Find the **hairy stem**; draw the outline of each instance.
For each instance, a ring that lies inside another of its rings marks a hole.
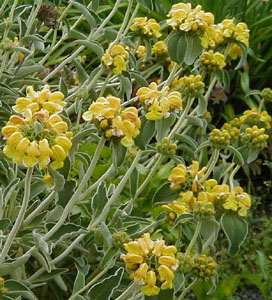
[[[23,222],[24,216],[29,202],[31,187],[31,181],[32,177],[33,167],[27,168],[27,172],[25,180],[25,184],[24,195],[21,208],[20,209],[18,216],[12,229],[10,232],[6,241],[3,249],[0,256],[0,265],[4,262],[5,258],[8,253],[11,246],[15,237],[19,230]]]

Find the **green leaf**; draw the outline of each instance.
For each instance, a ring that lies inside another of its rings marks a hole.
[[[67,204],[71,197],[73,196],[75,187],[76,187],[76,181],[74,180],[66,180],[63,189],[57,194],[59,194],[59,198],[58,205],[62,206],[64,208]]]
[[[63,188],[65,184],[65,180],[63,175],[61,175],[58,171],[54,170],[52,170],[49,166],[49,171],[50,175],[54,178],[54,190],[57,191],[61,191]]]
[[[203,219],[201,223],[201,231],[200,231],[203,238],[204,239],[209,242],[207,246],[208,246],[214,243],[217,239],[218,233],[220,228],[220,224],[214,219]]]
[[[127,148],[122,145],[119,140],[114,140],[112,143],[112,158],[113,164],[114,164],[116,168],[121,166],[123,163],[125,159],[127,151]]]
[[[171,113],[169,117],[158,120],[155,122],[156,126],[157,133],[156,135],[156,139],[158,142],[162,141],[163,138],[167,135],[170,130],[171,126],[174,124],[176,117],[176,115],[172,113]]]
[[[141,88],[142,87],[148,87],[148,83],[146,79],[142,76],[140,72],[136,71],[131,71],[129,72],[132,78],[134,78]]]
[[[128,72],[123,72],[122,75],[119,76],[120,82],[120,91],[118,95],[119,97],[123,97],[124,93],[126,93],[126,97],[128,101],[131,98],[132,88],[131,80],[130,75]]]
[[[85,82],[88,78],[88,74],[87,73],[81,64],[77,59],[76,59],[72,60],[72,61],[76,68],[76,74],[78,79],[81,84]]]
[[[16,296],[16,297],[20,296],[30,300],[38,300],[36,297],[27,286],[20,282],[15,280],[10,279],[5,281],[5,287],[8,290],[6,294],[9,296]]]
[[[215,72],[215,76],[217,77],[219,81],[222,85],[224,90],[227,90],[230,86],[230,79],[229,72],[224,69],[219,69],[219,70]]]
[[[182,214],[177,218],[176,219],[174,223],[173,228],[174,228],[185,221],[189,220],[193,218],[193,215],[188,213],[189,214],[185,213],[183,214]]]
[[[88,295],[88,299],[91,300],[102,300],[100,299],[106,300],[110,300],[111,297],[114,291],[120,284],[124,272],[124,268],[119,268],[115,273],[115,274],[108,277],[96,284],[89,290]]]
[[[184,58],[184,62],[188,65],[192,65],[196,59],[201,53],[203,51],[203,47],[201,45],[201,41],[199,37],[196,37],[186,36],[187,40],[187,46],[186,53]]]
[[[147,120],[144,116],[140,118],[142,123],[140,131],[140,134],[136,137],[135,142],[135,143],[141,150],[145,150],[146,148],[146,147],[154,135],[155,133],[155,121],[149,120]]]
[[[110,261],[111,263],[113,259],[114,260],[117,255],[117,253],[120,251],[116,248],[114,247],[112,247],[108,249],[103,258],[101,262],[101,267],[102,269],[106,267],[106,266]]]
[[[91,28],[94,28],[96,25],[96,21],[95,19],[90,12],[87,7],[86,7],[80,3],[78,2],[72,2],[73,5],[79,9],[79,10],[83,15],[85,17]]]
[[[197,143],[194,139],[189,136],[185,134],[175,134],[173,138],[175,140],[177,140],[187,144],[191,147],[194,152],[198,147],[198,144]]]
[[[138,183],[139,175],[136,167],[132,172],[129,179],[130,189],[131,197],[133,198],[135,195],[138,187]]]
[[[29,54],[31,54],[31,51],[25,48],[17,46],[15,46],[9,49],[10,52],[21,52],[28,55]]]
[[[197,152],[199,152],[201,150],[206,148],[210,146],[210,142],[208,141],[204,141],[203,143],[199,145],[199,146],[195,152],[194,152],[196,156]]]
[[[153,198],[152,201],[153,205],[160,205],[163,203],[168,203],[178,198],[178,194],[177,191],[174,191],[170,189],[170,183],[165,183],[159,187],[155,193]]]
[[[200,95],[198,98],[198,106],[197,115],[199,116],[203,116],[207,110],[208,101],[207,100],[203,95]]]
[[[259,152],[258,150],[248,149],[247,155],[248,154],[246,161],[248,164],[254,161],[258,158]]]
[[[108,201],[108,198],[106,184],[103,180],[99,185],[96,192],[92,198],[91,203],[92,212],[91,212],[94,217],[99,215],[102,211],[105,205]]]
[[[102,57],[104,53],[104,49],[99,43],[95,41],[91,41],[82,39],[77,39],[77,40],[69,44],[72,46],[73,45],[83,45],[87,48],[91,50],[96,54],[98,58],[100,58]]]
[[[175,277],[173,282],[174,288],[174,292],[175,294],[183,288],[185,282],[185,278],[184,274],[177,272],[176,271]]]
[[[47,273],[45,272],[37,277],[33,282],[36,283],[45,282],[55,278],[56,277],[69,271],[69,269],[65,268],[55,268],[57,269],[52,269],[50,273]]]
[[[242,55],[238,64],[235,68],[235,70],[236,70],[240,69],[243,65],[247,58],[247,52],[248,50],[245,44],[241,42],[237,41],[234,42],[240,47],[242,51]]]
[[[31,256],[30,254],[24,255],[15,259],[14,261],[10,262],[2,263],[0,269],[0,276],[5,276],[10,274],[20,267],[24,266]]]
[[[180,64],[182,64],[185,58],[186,53],[188,44],[187,41],[186,37],[185,35],[181,35],[181,37],[180,37],[178,42],[177,45],[175,45],[177,48],[177,62]]]
[[[184,223],[181,227],[181,229],[189,241],[191,240],[195,232],[196,228],[196,224],[193,222],[189,222],[191,221]],[[196,240],[197,252],[200,253],[202,252],[202,241],[200,236],[199,234]]]
[[[7,229],[10,225],[11,223],[10,219],[4,218],[6,219],[0,219],[0,230],[4,230],[3,231]]]
[[[59,87],[59,91],[61,91],[64,95],[66,98],[68,94],[68,90],[67,85],[63,77],[60,78]]]
[[[229,242],[229,252],[231,255],[235,255],[239,250],[241,245],[245,240],[248,233],[248,227],[247,223],[244,218],[240,217],[237,215],[228,213],[224,213],[221,218],[220,222],[224,232]]]
[[[39,180],[31,184],[30,200],[31,199],[32,199],[37,196],[41,193],[47,188],[47,184],[41,180]]]
[[[187,116],[188,125],[193,125],[198,127],[205,128],[207,127],[207,121],[204,120],[197,117],[191,116]]]
[[[25,76],[33,74],[37,72],[38,73],[42,72],[44,71],[44,67],[42,65],[36,64],[35,65],[22,67],[20,68],[16,75],[18,77],[25,77]]]
[[[178,62],[178,44],[181,37],[181,35],[180,33],[176,33],[172,35],[171,35],[168,41],[168,52],[170,57],[172,61]]]
[[[82,227],[73,223],[67,223],[63,225],[50,237],[51,242],[52,241],[55,241],[60,242],[68,238],[73,236],[77,236],[81,233],[86,233],[86,230]],[[46,226],[49,231],[54,225],[53,223],[47,223]]]
[[[139,0],[138,2],[144,7],[148,9],[149,12],[152,12],[153,10],[154,5],[153,4],[153,0]]]

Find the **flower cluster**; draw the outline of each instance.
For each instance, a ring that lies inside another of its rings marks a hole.
[[[171,225],[173,225],[176,218],[185,213],[193,213],[197,219],[206,219],[212,217],[216,212],[215,207],[218,211],[227,210],[232,210],[238,212],[238,215],[243,216],[247,216],[247,212],[251,205],[251,197],[246,193],[244,193],[242,187],[237,187],[232,191],[230,191],[230,187],[226,184],[219,185],[215,179],[210,179],[201,184],[198,183],[198,189],[194,191],[188,187],[188,191],[179,193],[179,198],[168,204],[162,205],[163,210],[167,212],[166,221]]]
[[[182,93],[190,97],[197,97],[203,93],[205,85],[203,81],[202,80],[202,76],[200,75],[195,75],[197,76],[191,75],[187,76],[185,76],[180,78],[179,80],[179,84],[182,88]]]
[[[157,38],[161,36],[160,30],[161,28],[160,26],[155,19],[147,19],[147,17],[141,17],[137,18],[134,18],[132,22],[132,24],[130,28],[131,30],[140,34],[142,34],[148,37],[155,37]]]
[[[270,129],[271,127],[271,122],[272,118],[271,117],[268,113],[267,111],[258,112],[257,109],[258,108],[254,108],[250,110],[246,110],[243,114],[239,119],[240,123],[240,125],[245,124],[250,126],[254,126],[255,125],[259,127],[260,128]]]
[[[141,122],[138,116],[138,112],[136,108],[132,107],[126,108],[122,110],[120,104],[122,99],[112,96],[101,97],[91,104],[87,112],[83,113],[83,119],[86,121],[93,121],[99,129],[103,131],[104,135],[108,138],[114,137],[121,138],[121,142],[125,147],[129,147],[134,145],[134,139],[140,132]]]
[[[272,102],[272,90],[269,88],[265,88],[261,91],[261,95],[263,99],[267,102]]]
[[[167,15],[170,19],[167,20],[167,23],[175,29],[179,29],[179,30],[187,32],[192,31],[196,31],[199,29],[203,30],[210,25],[214,23],[214,17],[212,13],[207,13],[203,11],[201,6],[198,5],[193,9],[190,3],[179,3],[173,5],[168,15]]]
[[[131,240],[127,232],[123,231],[119,231],[114,233],[113,232],[112,238],[112,242],[113,246],[119,249],[123,249],[123,247],[124,243],[128,243]]]
[[[218,52],[214,52],[213,50],[209,50],[208,52],[204,52],[201,56],[199,60],[200,60],[200,66],[203,70],[210,71],[214,71],[214,72],[225,67],[226,65],[224,55]]]
[[[251,207],[251,199],[248,193],[243,192],[243,188],[239,187],[234,187],[234,191],[227,193],[223,195],[224,201],[223,208],[227,210],[237,211],[240,216],[247,216],[248,209]]]
[[[242,134],[242,138],[243,144],[247,146],[248,148],[259,151],[267,147],[267,141],[269,137],[266,133],[265,135],[265,128],[263,128],[259,129],[256,125],[252,126],[254,127],[246,128],[245,133]]]
[[[139,102],[144,103],[144,106],[147,112],[145,115],[146,119],[153,120],[157,120],[169,117],[171,110],[182,110],[182,100],[180,92],[169,92],[169,87],[165,87],[160,92],[156,83],[152,82],[148,87],[143,87],[138,90],[136,94],[139,98]]]
[[[166,246],[164,240],[152,241],[149,233],[145,233],[141,238],[125,244],[124,247],[127,252],[128,253],[120,257],[125,261],[127,269],[133,271],[129,278],[134,279],[136,284],[142,284],[141,291],[148,296],[157,295],[160,291],[160,289],[164,290],[173,288],[173,282],[178,265],[178,260],[175,258],[177,250],[175,246]]]
[[[136,57],[139,59],[144,59],[146,56],[146,47],[142,45],[138,46],[138,47],[136,51]]]
[[[217,265],[212,257],[205,255],[207,254],[202,254],[201,256],[194,258],[193,269],[194,274],[199,278],[207,282],[207,281],[211,281],[212,279],[217,273],[216,269]]]
[[[106,51],[102,58],[102,62],[106,68],[111,69],[113,73],[117,75],[121,75],[123,71],[127,70],[126,66],[126,62],[129,58],[129,54],[122,45],[115,45],[106,50]]]
[[[224,129],[218,130],[220,129],[213,129],[211,133],[209,135],[209,139],[211,147],[218,149],[223,149],[227,147],[230,143],[231,141],[231,137],[228,131]]]
[[[163,142],[158,143],[157,146],[157,150],[158,152],[163,154],[167,156],[172,156],[177,153],[176,152],[177,145],[176,143],[170,144],[169,139],[170,138],[164,137],[162,141]]]
[[[156,57],[160,57],[168,55],[168,49],[167,45],[165,41],[159,41],[155,43],[152,48],[152,55],[153,53]]]
[[[12,107],[15,112],[20,113],[24,113],[29,108],[33,113],[41,110],[45,110],[49,112],[49,114],[53,114],[61,112],[67,103],[64,100],[63,102],[64,96],[60,91],[50,92],[50,85],[45,85],[41,91],[35,91],[31,85],[26,88],[27,93],[26,97],[20,97],[16,99],[16,105]]]
[[[71,139],[73,134],[68,129],[67,123],[57,114],[50,115],[48,111],[44,110],[32,113],[31,109],[27,108],[24,112],[25,117],[14,115],[11,116],[5,127],[2,128],[2,135],[7,138],[7,144],[4,148],[3,152],[16,163],[22,163],[27,167],[31,167],[37,164],[42,169],[46,169],[49,163],[51,168],[55,170],[63,167],[64,161],[68,154],[68,152],[72,145]]]
[[[204,48],[215,47],[220,44],[225,43],[225,44],[229,42],[230,46],[228,50],[228,55],[233,59],[237,59],[238,56],[241,56],[242,52],[241,47],[235,42],[240,42],[244,44],[248,48],[249,40],[249,32],[248,28],[246,24],[241,22],[236,24],[233,19],[224,19],[221,23],[210,26],[206,28],[204,33],[201,39],[202,41],[201,43]]]
[[[208,168],[204,167],[200,170],[199,169],[199,163],[196,161],[192,161],[192,165],[188,167],[182,164],[178,164],[172,171],[168,179],[170,180],[171,184],[170,186],[172,190],[178,190],[184,192],[189,191],[191,190],[195,192],[198,190],[199,186],[199,181],[197,180],[201,179],[204,175],[207,169]]]

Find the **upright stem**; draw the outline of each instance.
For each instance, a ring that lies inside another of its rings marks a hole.
[[[175,63],[172,70],[171,71],[167,79],[163,85],[163,87],[161,88],[163,88],[169,85],[169,83],[170,85],[172,81],[175,76],[176,73],[179,67],[179,64],[177,63]]]
[[[25,225],[31,222],[35,216],[36,217],[51,201],[52,201],[56,194],[56,191],[52,191],[41,203],[33,212],[29,215],[28,216],[25,220],[23,224],[24,225]]]
[[[139,289],[141,287],[134,282],[119,296],[119,297],[114,300],[126,300],[128,299],[128,295],[129,297],[134,291]]]
[[[120,39],[121,35],[125,28],[127,24],[128,19],[132,8],[133,2],[133,0],[129,0],[128,7],[123,21],[117,35],[115,40],[110,44],[110,48],[114,45],[118,43]]]
[[[184,257],[188,256],[190,254],[191,250],[195,243],[200,232],[201,226],[202,221],[201,223],[200,219],[197,223],[197,225],[193,236],[187,249],[186,250],[185,255]]]
[[[101,139],[98,145],[90,165],[80,183],[77,189],[67,204],[60,218],[56,224],[54,226],[44,237],[45,241],[49,239],[62,225],[65,221],[71,209],[75,204],[77,202],[78,198],[85,187],[87,183],[90,178],[99,158],[105,142],[105,138],[101,138]]]
[[[234,184],[233,180],[234,182],[234,177],[236,173],[237,173],[241,166],[239,165],[237,165],[232,172],[229,177],[230,189],[233,190],[234,188]]]
[[[132,172],[136,166],[141,156],[142,152],[143,151],[139,150],[133,162],[123,178],[122,179],[116,188],[114,192],[102,211],[100,216],[95,220],[91,227],[91,230],[95,229],[95,228],[97,225],[105,220],[107,216],[109,211],[112,204],[118,197],[123,189],[129,178]]]
[[[197,278],[195,278],[191,284],[187,286],[177,300],[182,300],[191,289],[196,282],[197,280]]]
[[[25,187],[23,201],[18,216],[12,229],[10,233],[9,234],[3,249],[0,256],[0,265],[4,262],[5,258],[8,253],[13,241],[21,226],[24,218],[25,212],[26,212],[30,196],[31,186],[31,181],[33,169],[33,167],[27,168],[27,172],[25,180]]]
[[[219,149],[215,149],[210,159],[209,164],[208,170],[207,170],[205,174],[199,181],[201,183],[203,183],[209,176],[212,172],[218,160],[220,152]]]
[[[260,103],[258,110],[258,113],[261,113],[263,107],[265,102],[265,99],[263,98]]]

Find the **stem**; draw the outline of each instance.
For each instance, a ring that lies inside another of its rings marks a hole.
[[[216,76],[214,76],[211,80],[207,91],[204,97],[207,99],[205,100],[208,100],[210,96],[210,95],[215,83],[216,83]]]
[[[100,279],[112,266],[112,265],[110,262],[104,269],[89,282],[81,289],[78,291],[67,300],[74,300],[76,297],[77,296],[81,294],[88,289]]]
[[[176,73],[179,67],[179,64],[177,63],[175,63],[172,70],[171,71],[167,79],[163,85],[162,89],[170,84],[175,76]]]
[[[116,188],[114,192],[102,211],[100,216],[95,220],[91,227],[91,230],[93,230],[97,225],[105,220],[107,216],[111,206],[113,202],[117,199],[124,187],[130,176],[132,172],[136,166],[141,156],[142,152],[143,151],[139,150],[133,162],[123,178],[122,179]]]
[[[223,176],[223,179],[222,184],[226,184],[227,180],[227,176],[228,174],[227,173],[234,167],[235,163],[231,163],[229,167],[227,167],[227,168],[223,173],[221,176],[221,179]]]
[[[125,30],[123,34],[124,34],[125,37],[126,35],[127,34],[129,30],[133,20],[137,14],[138,11],[140,7],[140,3],[138,2],[134,10],[130,20],[129,21]]]
[[[196,282],[197,280],[197,278],[195,278],[190,285],[187,286],[187,289],[186,287],[180,296],[177,300],[182,300],[193,286]]]
[[[52,191],[47,197],[46,199],[42,201],[40,205],[27,217],[23,223],[23,227],[24,226],[32,221],[34,217],[38,215],[52,200],[55,196],[57,194],[56,191]]]
[[[186,250],[184,257],[188,256],[190,254],[191,250],[195,243],[200,232],[202,221],[199,220],[197,223],[195,231],[191,241],[190,242],[190,243],[187,249]]]
[[[95,183],[88,188],[85,192],[80,195],[78,202],[80,202],[92,192],[101,182],[110,177],[116,174],[116,171],[114,166],[112,165]]]
[[[36,0],[33,6],[33,10],[32,10],[29,18],[27,24],[27,29],[25,35],[29,35],[32,28],[34,21],[35,23],[36,17],[40,9],[41,5],[43,1],[41,0]],[[37,5],[36,9],[35,7],[34,9],[35,5]]]
[[[182,126],[185,119],[194,101],[194,98],[190,99],[188,99],[186,106],[183,112],[181,117],[180,117],[178,121],[173,128],[168,136],[168,137],[170,140],[173,136],[181,126]]]
[[[0,9],[0,17],[2,15],[3,11],[4,11],[7,4],[8,4],[9,0],[5,0]]]
[[[7,255],[10,248],[15,237],[19,230],[24,218],[25,212],[26,212],[30,196],[31,186],[31,181],[33,169],[33,167],[27,168],[27,172],[25,180],[25,185],[23,201],[18,216],[14,225],[12,229],[9,234],[3,249],[0,256],[0,265],[4,262],[6,255]]]
[[[141,287],[134,282],[119,296],[119,297],[114,300],[127,300],[129,295],[131,295],[134,291],[139,289]]]
[[[230,189],[233,190],[234,188],[234,182],[233,182],[235,174],[237,173],[240,168],[240,165],[237,165],[232,172],[229,177]]]
[[[108,85],[109,80],[111,75],[111,72],[109,72],[101,88],[98,98],[103,96],[105,90]]]
[[[120,28],[117,35],[115,40],[111,43],[109,48],[111,48],[111,47],[119,42],[121,35],[125,28],[128,21],[129,16],[132,8],[133,2],[133,0],[129,0],[128,7],[126,11],[126,13],[124,19]]]
[[[97,147],[94,155],[90,165],[80,183],[77,189],[69,201],[64,209],[63,213],[58,221],[54,226],[44,237],[45,241],[49,239],[62,225],[65,221],[70,211],[75,204],[77,202],[78,198],[85,187],[87,183],[90,178],[99,158],[105,142],[105,138],[101,138],[101,139]]]
[[[199,181],[201,183],[203,183],[209,176],[212,172],[216,164],[219,157],[220,152],[219,149],[215,149],[210,159],[209,164],[208,170],[207,170],[205,174]]]
[[[100,32],[105,26],[115,13],[118,9],[119,5],[121,2],[121,0],[117,0],[112,10],[105,20],[104,20],[95,33],[92,37],[92,39],[96,39],[98,36]]]
[[[258,110],[258,113],[261,113],[263,107],[265,102],[265,99],[263,98],[260,103]]]

